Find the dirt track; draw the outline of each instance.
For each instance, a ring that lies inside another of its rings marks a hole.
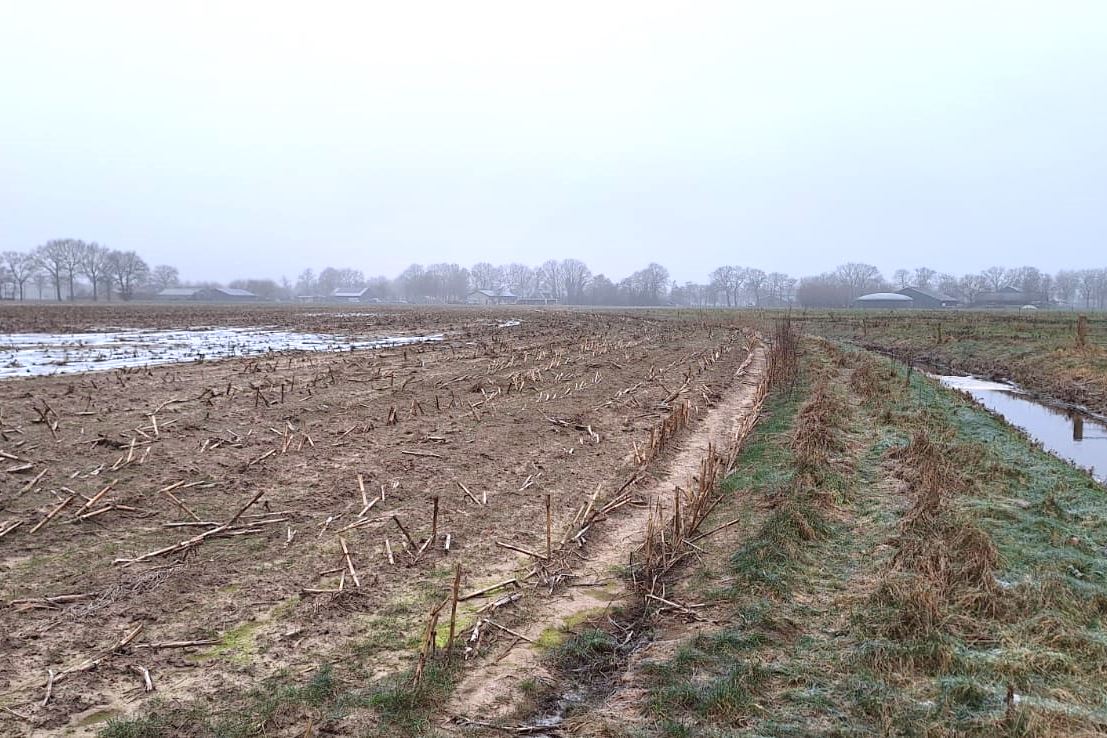
[[[0,530],[20,523],[0,540],[0,630],[6,659],[0,665],[0,702],[30,719],[0,713],[0,732],[50,731],[134,711],[143,703],[141,667],[149,670],[161,698],[194,698],[214,705],[221,693],[246,688],[282,670],[298,675],[329,661],[369,678],[396,670],[409,659],[421,622],[460,562],[465,591],[486,585],[493,573],[527,561],[495,542],[541,551],[544,544],[545,494],[553,498],[553,529],[562,531],[595,490],[616,487],[640,468],[634,455],[675,402],[689,401],[698,415],[724,396],[746,354],[742,334],[724,325],[632,314],[549,311],[404,311],[363,320],[305,309],[265,323],[362,334],[442,330],[447,340],[411,348],[334,354],[294,354],[0,383],[1,445],[5,468],[30,467],[0,474]],[[149,555],[229,522],[233,527],[179,550]],[[184,315],[172,312],[142,317],[138,324],[161,328]],[[420,556],[408,552],[430,538],[434,496],[440,504],[436,535]],[[54,315],[39,322],[79,329],[93,326]],[[212,640],[207,646],[147,648],[154,643]],[[237,320],[215,308],[202,322],[219,325]],[[49,669],[59,674],[48,703],[42,706]],[[523,324],[496,328],[507,315]],[[259,494],[258,502],[234,520],[234,515]],[[30,532],[65,501],[54,518]]]
[[[618,572],[629,563],[630,553],[643,544],[650,514],[649,506],[637,505],[625,509],[603,522],[595,543],[587,548],[573,567],[579,576],[574,585],[535,603],[528,614],[528,623],[519,631],[540,645],[519,644],[502,657],[473,670],[459,686],[446,712],[453,718],[463,721],[467,718],[503,720],[511,715],[521,697],[518,687],[521,682],[531,680],[553,681],[541,643],[542,634],[558,629],[572,629],[574,624],[586,618],[595,618],[613,603],[632,604],[634,597]],[[745,419],[759,407],[759,388],[764,380],[766,353],[764,346],[759,345],[752,349],[751,361],[734,378],[734,382],[723,397],[679,443],[679,448],[659,466],[654,479],[638,488],[637,495],[640,500],[670,500],[675,486],[691,490],[704,458],[713,448],[726,448]]]

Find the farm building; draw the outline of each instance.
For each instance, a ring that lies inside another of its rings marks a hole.
[[[499,289],[479,289],[472,292],[467,296],[465,302],[474,305],[487,305],[514,304],[519,301],[518,297],[509,290]]]
[[[208,302],[253,302],[262,299],[257,295],[247,290],[236,288],[226,288],[219,287],[206,289],[201,291],[196,299]]]
[[[956,307],[960,302],[958,299],[937,291],[913,287],[906,287],[897,291],[897,294],[909,296],[914,302],[913,307],[922,308],[935,308]]]
[[[155,299],[162,301],[232,302],[248,302],[257,301],[262,299],[255,294],[246,290],[234,288],[213,288],[183,287],[181,288],[168,288],[156,293]]]
[[[191,287],[175,287],[163,289],[154,295],[155,299],[161,301],[178,301],[195,300],[199,299],[197,295],[205,290],[203,288]]]
[[[854,301],[854,306],[859,308],[868,309],[902,309],[915,307],[915,302],[913,298],[907,295],[898,293],[879,292],[861,296]]]
[[[350,303],[368,302],[370,300],[369,293],[370,289],[367,287],[355,288],[346,287],[342,288],[337,288],[331,293],[331,301]]]
[[[549,305],[558,304],[559,300],[551,294],[546,292],[536,293],[518,299],[517,303],[523,305]]]
[[[1043,304],[1048,302],[1044,295],[1034,292],[1027,292],[1013,286],[1005,286],[994,292],[981,292],[973,302],[973,307],[1000,307],[1019,308],[1028,304]]]

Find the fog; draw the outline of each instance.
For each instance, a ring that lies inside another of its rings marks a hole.
[[[1107,6],[1100,2],[926,2],[516,3],[84,3],[6,3],[0,11],[0,248],[27,250],[54,238],[79,237],[176,265],[185,279],[224,280],[245,275],[292,278],[307,266],[350,265],[370,274],[395,274],[412,262],[504,263],[574,257],[615,278],[658,261],[679,281],[702,281],[718,264],[739,263],[769,271],[811,275],[849,260],[871,263],[885,270],[922,263],[941,271],[972,272],[996,263],[1076,268],[1101,266],[1107,211]]]

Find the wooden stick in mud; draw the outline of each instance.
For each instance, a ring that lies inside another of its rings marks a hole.
[[[510,585],[518,586],[518,581],[515,577],[504,581],[464,595],[460,596],[458,601],[464,601],[481,596]]]
[[[551,509],[551,495],[546,493],[545,500],[546,524],[546,560],[548,561],[552,559],[552,532]]]
[[[714,533],[741,522],[744,518],[737,518],[717,526],[707,531],[697,535],[688,540],[694,542],[711,535]]]
[[[495,544],[499,546],[507,549],[516,551],[530,556],[540,560],[544,560],[547,558],[541,554],[528,550],[524,548],[496,540]]]
[[[355,587],[360,588],[361,586],[357,573],[354,567],[348,547],[344,537],[339,536],[339,540],[345,561],[355,585]]]
[[[202,520],[178,498],[171,492],[165,490],[164,494],[183,511],[191,517],[195,521],[199,522]]]
[[[77,516],[70,521],[74,523],[96,517],[111,510],[117,508],[112,503],[100,508]]]
[[[169,405],[174,404],[186,402],[188,401],[188,398],[175,398],[164,402],[157,407],[150,415],[153,416]]]
[[[0,538],[2,538],[13,531],[17,528],[23,524],[23,521],[17,521],[12,522],[11,524],[1,530],[0,531]]]
[[[266,490],[264,489],[258,491],[252,499],[247,503],[226,523],[221,527],[225,529],[231,526],[251,507],[264,495]]]
[[[17,494],[19,496],[29,491],[45,476],[47,469],[43,468],[36,476],[21,487]]]
[[[194,537],[160,549],[154,550],[133,559],[115,559],[113,563],[127,565],[140,562],[163,555],[185,550],[201,543],[208,538],[225,532],[254,504],[258,501],[265,492],[264,489],[257,492],[254,497],[235,514],[228,522],[204,532]]]
[[[441,459],[445,457],[437,453],[429,452],[406,450],[401,450],[400,453],[406,455]]]
[[[144,685],[144,692],[151,692],[155,689],[152,680],[149,670],[145,667],[136,665],[132,668],[143,677]]]
[[[411,547],[408,553],[414,554],[414,551],[417,547],[412,538],[397,516],[393,515],[392,518]]]
[[[53,518],[73,500],[77,495],[70,495],[52,510],[37,524],[30,530],[30,534],[33,534]]]
[[[46,686],[46,692],[41,704],[44,708],[47,705],[52,695],[53,687],[55,679],[55,671],[52,669],[48,669],[48,678]]]
[[[433,543],[437,537],[437,528],[439,508],[439,496],[435,495],[433,499],[432,521],[430,541]]]
[[[518,638],[526,641],[530,643],[534,643],[534,640],[511,629],[487,619],[484,622],[512,635]]]
[[[79,517],[84,512],[90,508],[106,494],[118,481],[117,479],[112,481],[92,497],[88,499],[84,505],[75,512],[75,517]]]
[[[461,574],[461,566],[459,562],[455,566],[455,575],[451,595],[451,610],[449,626],[449,633],[447,643],[447,659],[452,658],[453,645],[455,633],[457,604],[458,604],[459,590]]]
[[[367,497],[363,476],[362,474],[357,474],[357,482],[361,496],[363,507],[363,511],[368,509],[370,507],[370,503]]]
[[[432,609],[429,615],[421,646],[419,660],[415,668],[412,681],[412,685],[418,685],[421,681],[426,664],[431,652],[435,645],[435,632],[438,619],[442,609],[450,601],[447,599]]]
[[[455,482],[462,491],[476,504],[481,505],[481,503],[470,491],[465,484],[455,480]]]
[[[137,644],[133,647],[140,649],[159,649],[182,648],[201,646],[214,645],[220,643],[220,639],[202,639],[198,640],[178,641],[171,641],[151,643],[143,643]]]

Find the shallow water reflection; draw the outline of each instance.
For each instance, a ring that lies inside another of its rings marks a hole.
[[[1107,483],[1107,423],[1077,410],[1060,408],[1037,401],[1010,385],[963,376],[937,376],[943,385],[968,392],[983,405],[1025,431],[1052,453],[1083,468],[1091,469],[1096,480]]]

